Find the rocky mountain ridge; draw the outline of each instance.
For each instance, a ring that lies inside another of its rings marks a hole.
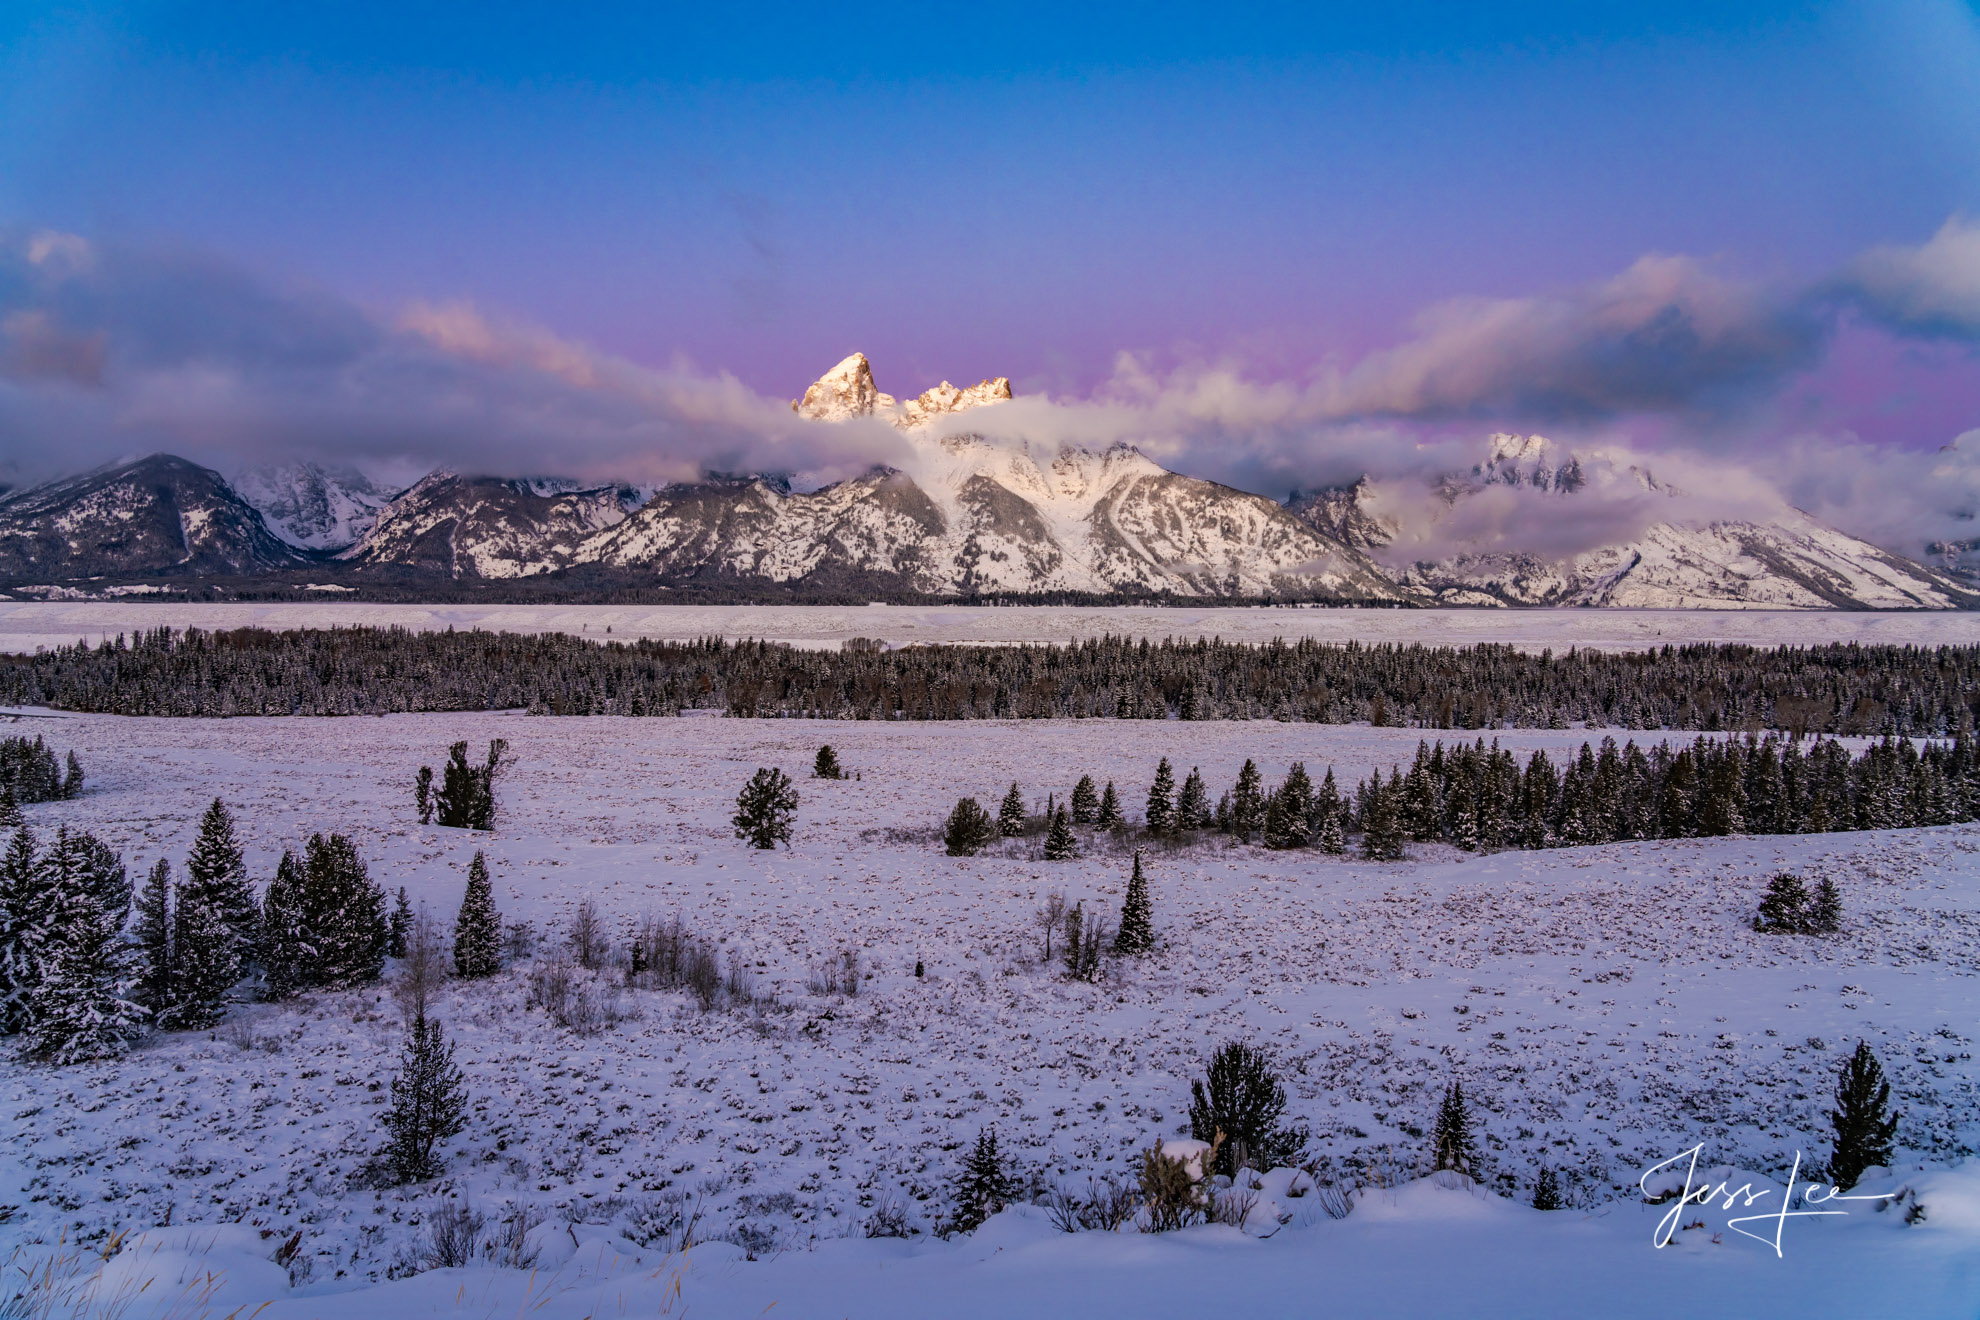
[[[790,404],[796,415],[825,425],[881,420],[901,431],[907,451],[900,464],[809,491],[774,476],[720,477],[658,488],[435,472],[390,498],[360,474],[308,463],[228,481],[169,455],[0,497],[0,578],[15,581],[118,574],[247,575],[306,570],[346,581],[483,583],[576,580],[622,587],[937,598],[1159,596],[1394,604],[1715,608],[1964,608],[1980,602],[1960,581],[1840,533],[1793,509],[1765,519],[1685,520],[1675,493],[1643,469],[1565,450],[1538,436],[1494,435],[1481,462],[1404,501],[1377,481],[1295,496],[1284,502],[1166,470],[1126,443],[1097,450],[985,437],[954,419],[1013,398],[1006,377],[960,388],[945,381],[904,402],[879,390],[867,358],[851,354]],[[1592,540],[1551,555],[1500,548],[1484,527],[1513,506],[1521,523],[1593,524]],[[1629,525],[1604,523],[1611,507],[1631,510]]]

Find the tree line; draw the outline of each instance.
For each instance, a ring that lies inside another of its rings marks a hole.
[[[1525,653],[1499,644],[1454,648],[1418,645],[1098,639],[1061,646],[849,646],[833,653],[754,641],[595,641],[567,635],[379,629],[177,631],[162,629],[0,659],[0,701],[137,716],[322,715],[509,709],[564,715],[672,715],[689,708],[720,709],[736,716],[943,720],[1000,718],[1269,719],[1453,729],[1562,727],[1581,722],[1628,729],[1779,730],[1795,734],[1947,736],[1973,724],[1980,707],[1980,647],[1691,645],[1630,652]]]

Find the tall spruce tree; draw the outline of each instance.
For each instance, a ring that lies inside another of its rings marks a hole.
[[[1170,762],[1165,757],[1160,760],[1146,799],[1145,825],[1149,834],[1159,836],[1174,833],[1176,826],[1174,803],[1175,782]]]
[[[1114,829],[1122,826],[1125,822],[1114,783],[1108,780],[1102,795],[1096,820],[1097,827],[1104,829]]]
[[[33,829],[24,825],[15,831],[4,854],[0,856],[0,1034],[16,1034],[25,1027],[41,980],[48,943],[55,925],[58,892],[45,870]]]
[[[173,1030],[200,1030],[213,1026],[224,1015],[227,998],[243,974],[242,950],[229,913],[217,904],[214,889],[185,878],[178,886],[172,913],[173,990],[167,1007],[159,1016],[160,1025]]]
[[[236,834],[233,818],[221,799],[215,797],[202,817],[199,833],[185,866],[187,887],[202,901],[221,914],[233,932],[239,951],[245,957],[254,947],[258,906]]]
[[[1889,1111],[1890,1085],[1867,1041],[1860,1040],[1852,1056],[1840,1067],[1836,1088],[1836,1108],[1829,1113],[1835,1140],[1827,1173],[1833,1185],[1845,1193],[1855,1186],[1867,1168],[1890,1165],[1900,1115]]]
[[[129,905],[111,906],[95,885],[69,883],[56,890],[53,921],[42,954],[42,972],[24,1030],[26,1057],[61,1066],[115,1057],[123,1053],[147,1014],[133,999],[128,947],[122,936]]]
[[[1249,842],[1261,832],[1264,824],[1265,796],[1262,777],[1254,761],[1247,758],[1239,773],[1232,792],[1231,829],[1242,841]]]
[[[1362,847],[1363,856],[1371,860],[1391,861],[1402,859],[1404,850],[1395,793],[1381,783],[1378,772],[1364,812]]]
[[[1475,1173],[1476,1152],[1469,1114],[1460,1082],[1453,1080],[1448,1086],[1439,1109],[1432,1136],[1432,1164],[1435,1171],[1452,1170],[1469,1176]]]
[[[500,919],[494,904],[491,880],[483,852],[478,849],[469,866],[464,898],[456,921],[454,936],[454,960],[457,975],[464,979],[476,979],[492,975],[500,970]]]
[[[1268,800],[1264,825],[1264,842],[1268,848],[1283,850],[1304,847],[1310,841],[1309,824],[1312,807],[1312,785],[1303,763],[1294,762],[1282,786]]]
[[[437,1144],[459,1133],[465,1127],[468,1099],[464,1075],[454,1061],[454,1047],[446,1041],[440,1023],[427,1018],[422,1010],[415,1016],[402,1049],[401,1070],[390,1084],[391,1103],[382,1119],[389,1138],[384,1156],[391,1171],[401,1183],[426,1181],[441,1172],[435,1151]]]
[[[316,956],[316,943],[303,915],[305,879],[303,867],[291,850],[285,850],[264,896],[258,935],[257,956],[263,970],[263,992],[266,999],[278,1001],[289,998],[312,983]]]
[[[997,824],[974,798],[962,798],[944,823],[945,850],[948,856],[972,856],[998,836]]]
[[[161,856],[147,875],[136,896],[133,938],[137,968],[134,992],[135,1000],[155,1017],[165,1012],[174,1001],[176,982],[176,968],[173,957],[173,920],[170,903],[172,889],[171,864]]]
[[[1152,906],[1143,869],[1141,852],[1137,850],[1134,855],[1132,872],[1123,901],[1119,928],[1113,945],[1116,955],[1133,956],[1148,952],[1154,945],[1154,933],[1152,921]]]
[[[1071,860],[1078,856],[1077,840],[1072,828],[1067,809],[1063,805],[1054,812],[1044,847],[1045,860]]]
[[[313,834],[306,847],[299,903],[302,928],[308,932],[314,955],[312,983],[335,988],[347,988],[377,980],[382,971],[389,934],[384,891],[370,879],[365,864],[350,840],[341,834]]]
[[[1072,791],[1071,802],[1072,822],[1077,825],[1091,825],[1096,822],[1099,809],[1098,791],[1091,775],[1082,775]]]
[[[25,819],[12,780],[0,784],[0,828],[14,828],[23,824]]]
[[[1014,781],[1001,803],[998,818],[999,833],[1005,837],[1016,837],[1023,834],[1026,822],[1026,813],[1024,799],[1018,784]]]
[[[1207,795],[1207,789],[1199,769],[1193,766],[1179,791],[1176,807],[1175,829],[1179,833],[1195,832],[1208,827],[1212,822],[1212,811]]]

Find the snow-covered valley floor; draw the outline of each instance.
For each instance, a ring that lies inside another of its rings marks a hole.
[[[439,1005],[474,1099],[441,1180],[412,1188],[363,1186],[403,1029],[386,987],[236,1008],[217,1032],[152,1036],[121,1062],[53,1070],[0,1062],[0,1235],[31,1245],[141,1230],[97,1281],[99,1300],[157,1274],[140,1307],[274,1316],[688,1314],[786,1316],[1296,1314],[1736,1314],[1767,1305],[1971,1316],[1980,1293],[1980,1080],[1980,825],[1888,833],[1647,843],[1474,857],[1431,846],[1389,866],[1211,841],[1147,853],[1160,947],[1084,986],[1045,964],[1034,913],[1049,890],[1117,912],[1129,862],[1101,839],[1077,862],[943,857],[935,830],[960,793],[993,806],[1014,778],[1039,802],[1087,773],[1116,783],[1134,816],[1160,756],[1224,789],[1249,755],[1274,783],[1294,759],[1348,783],[1413,753],[1417,731],[1266,723],[872,724],[447,715],[331,720],[168,721],[38,713],[14,728],[78,751],[90,775],[80,800],[29,807],[34,825],[95,830],[139,873],[161,854],[180,864],[211,796],[233,807],[258,879],[313,830],[350,834],[383,884],[451,920],[475,849],[486,849],[502,914],[550,937],[583,898],[594,899],[616,937],[640,916],[680,917],[748,965],[761,1007],[702,1011],[681,993],[624,992],[622,1021],[580,1038],[528,1005],[525,973],[445,987]],[[1344,1221],[1275,1180],[1251,1224],[1162,1235],[1061,1234],[1032,1206],[947,1243],[931,1237],[965,1147],[987,1125],[1041,1187],[1130,1174],[1138,1150],[1185,1131],[1189,1084],[1218,1045],[1242,1037],[1275,1057],[1324,1175],[1363,1190]],[[1836,1061],[1867,1038],[1895,1083],[1901,1168],[1861,1190],[1908,1190],[1899,1210],[1787,1222],[1779,1255],[1724,1222],[1776,1207],[1692,1209],[1672,1248],[1651,1245],[1661,1215],[1634,1191],[1642,1170],[1703,1142],[1700,1165],[1742,1169],[1734,1184],[1786,1178],[1796,1151],[1822,1159]],[[492,836],[417,825],[412,771],[496,735],[513,749]],[[501,1219],[532,1209],[539,1268],[407,1271],[449,1202]],[[1765,876],[1785,865],[1841,885],[1848,927],[1827,939],[1755,934],[1747,923]],[[1438,1098],[1455,1077],[1473,1100],[1488,1171],[1480,1192],[1419,1181]],[[735,793],[757,765],[782,766],[803,795],[792,848],[759,854],[729,836]],[[1541,1163],[1562,1173],[1572,1209],[1544,1214],[1525,1208]],[[854,997],[811,987],[850,948],[865,972]],[[1575,747],[1598,731],[1500,733],[1512,749]],[[308,1277],[296,1287],[268,1257],[297,1231]],[[892,1206],[920,1235],[868,1241],[865,1225]],[[804,779],[823,741],[857,779]],[[705,1244],[669,1255],[688,1212]]]

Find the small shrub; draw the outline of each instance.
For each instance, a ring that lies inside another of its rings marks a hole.
[[[1165,1154],[1159,1141],[1143,1152],[1138,1177],[1139,1200],[1146,1211],[1145,1231],[1157,1233],[1177,1230],[1201,1221],[1205,1211],[1206,1197],[1187,1160]]]
[[[863,1236],[869,1239],[892,1238],[905,1239],[914,1235],[907,1203],[895,1196],[883,1195],[876,1202],[875,1206],[862,1223]]]
[[[480,1253],[482,1230],[486,1222],[484,1216],[461,1204],[447,1202],[431,1212],[428,1218],[428,1244],[422,1261],[426,1268],[460,1268],[472,1264]]]

